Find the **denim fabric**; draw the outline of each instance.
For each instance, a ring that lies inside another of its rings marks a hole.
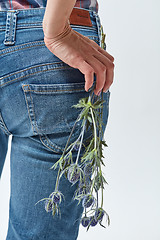
[[[61,219],[57,215],[53,218],[51,212],[47,213],[44,208],[44,200],[35,205],[37,201],[47,196],[54,191],[55,183],[58,170],[49,169],[60,157],[63,151],[69,135],[76,119],[79,113],[79,109],[71,108],[72,104],[77,104],[79,99],[88,96],[90,92],[85,92],[85,79],[83,74],[77,69],[71,67],[62,61],[49,51],[43,42],[44,36],[42,26],[42,22],[45,8],[36,8],[34,9],[24,9],[16,11],[0,11],[0,176],[2,171],[7,151],[8,141],[9,134],[11,135],[10,178],[11,189],[9,207],[9,220],[8,225],[7,240],[73,240],[77,239],[79,229],[80,219],[83,212],[82,204],[78,205],[78,200],[73,201],[72,197],[77,186],[77,183],[71,187],[71,183],[64,177],[61,178],[59,189],[65,196],[65,200],[60,204],[61,214]],[[73,29],[93,40],[100,45],[100,18],[96,12],[91,10],[89,11],[93,27],[70,25]],[[104,124],[103,130],[105,130],[108,121],[109,101],[110,91],[108,90],[103,96],[105,101],[103,118]],[[80,133],[81,120],[77,125],[71,138],[70,142],[75,141]],[[89,137],[92,131],[88,131],[84,136],[85,142]],[[76,149],[72,156],[76,158]],[[96,76],[94,74],[94,84],[96,80]]]

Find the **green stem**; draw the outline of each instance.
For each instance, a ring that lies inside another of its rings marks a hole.
[[[94,174],[93,182],[91,188],[91,194],[92,194],[95,181],[95,176]],[[96,173],[96,171],[93,172]]]
[[[70,150],[70,152],[71,152],[78,141],[82,134],[82,132],[81,132],[76,140],[72,146]]]
[[[79,116],[78,116],[75,122],[70,134],[68,139],[64,150],[62,156],[63,157],[68,146],[68,144],[72,135],[76,125],[78,121]],[[82,111],[81,110],[81,112],[82,112]]]
[[[75,127],[78,119],[80,117],[78,116],[75,122],[71,132],[67,141],[65,148],[61,157],[63,157],[66,150],[71,137]],[[59,168],[56,181],[55,191],[58,190],[59,184],[59,177],[61,169],[60,166]],[[91,98],[91,94],[90,94],[88,98],[88,102],[89,102]],[[94,91],[92,89],[91,93]],[[81,113],[83,111],[82,109]],[[85,124],[84,125],[85,127]]]
[[[76,160],[76,164],[78,164],[78,161],[80,153],[81,148],[84,135],[84,133],[86,122],[86,118],[82,129],[82,133],[80,145],[78,151],[77,157]]]
[[[96,191],[97,199],[97,209],[98,207],[98,199],[99,201],[98,196],[98,190]],[[98,165],[97,167],[97,175],[98,173]]]
[[[101,192],[102,196],[101,203],[101,209],[103,206],[103,182],[101,182]],[[101,165],[100,167],[100,176],[102,176]]]
[[[59,168],[56,181],[55,191],[58,191],[59,183],[59,173],[60,175],[61,168]]]
[[[92,108],[90,106],[90,110],[93,122],[94,132],[94,148],[96,151],[97,143],[96,145],[97,137],[97,132],[96,125],[94,117]],[[91,194],[93,191],[93,189],[95,181],[95,176],[94,176],[92,185],[91,190]]]
[[[90,107],[90,110],[93,122],[94,130],[94,148],[96,149],[97,133],[97,131],[94,117],[92,107]]]

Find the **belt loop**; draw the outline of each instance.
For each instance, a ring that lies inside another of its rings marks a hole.
[[[99,15],[97,12],[93,11],[93,16],[95,17],[98,31],[99,45],[101,45],[101,23]]]
[[[105,50],[106,50],[106,46],[105,39],[106,35],[103,30],[103,27],[102,24],[100,28],[101,32],[101,39],[100,43],[101,41],[100,47],[104,49]]]
[[[15,43],[15,36],[16,30],[17,14],[20,12],[17,10],[8,10],[7,13],[6,25],[5,36],[5,40],[3,41],[4,45],[14,45]]]
[[[100,47],[104,49],[105,50],[106,50],[106,46],[105,39],[106,35],[103,31],[103,26],[101,22],[101,20],[98,13],[94,11],[93,12],[94,17],[95,15],[98,30],[99,42]]]

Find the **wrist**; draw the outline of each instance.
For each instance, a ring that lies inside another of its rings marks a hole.
[[[67,38],[68,36],[72,30],[72,28],[70,26],[69,22],[67,21],[63,29],[61,30],[63,31],[59,31],[56,35],[46,35],[44,32],[44,41],[47,47],[49,47],[51,44],[53,49],[53,45],[56,46],[56,44],[59,44],[61,40],[64,40],[66,36]]]
[[[56,24],[45,22],[45,18],[43,21],[43,29],[44,35],[46,38],[50,38],[54,39],[53,38],[57,39],[60,36],[58,35],[63,35],[69,31],[69,30],[71,27],[70,28],[70,24],[69,20],[64,21],[66,22],[54,23]]]

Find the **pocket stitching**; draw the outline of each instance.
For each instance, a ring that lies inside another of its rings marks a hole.
[[[4,122],[4,121],[2,117],[1,112],[0,113],[0,121],[2,124],[3,125],[0,124],[1,127],[3,131],[4,130],[7,135],[11,135],[11,133],[8,129],[5,123]]]
[[[36,135],[36,133],[39,135],[40,135],[37,129],[37,125],[34,111],[33,100],[30,92],[29,91],[30,97],[30,101],[32,106],[32,110],[34,119],[34,122],[32,119],[32,115],[31,117],[29,106],[27,94],[27,91],[24,91],[24,89],[23,89],[26,101],[27,105],[27,109],[30,120],[30,121],[34,135]],[[29,84],[28,87],[29,89]],[[21,87],[23,88],[23,86]],[[35,130],[36,128],[36,131]]]
[[[39,134],[39,136],[41,141],[43,145],[55,152],[58,153],[63,152],[63,148],[61,146],[61,148],[56,145],[50,141],[50,140],[47,136],[47,135],[40,136]],[[60,150],[59,151],[59,152],[55,150],[56,149]],[[52,148],[48,147],[51,145]],[[43,136],[43,140],[42,138]]]
[[[27,105],[28,114],[29,114],[30,121],[34,135],[35,134],[37,133],[43,145],[55,152],[58,153],[59,153],[63,152],[64,148],[62,146],[58,146],[57,144],[53,142],[48,138],[47,134],[40,134],[38,129],[39,129],[36,118],[34,110],[33,98],[32,97],[31,92],[35,92],[35,90],[30,88],[30,87],[35,88],[38,86],[38,87],[43,88],[43,86],[53,87],[54,86],[63,87],[72,86],[73,88],[69,89],[63,89],[59,90],[60,91],[74,91],[76,90],[80,92],[83,90],[84,91],[86,90],[83,88],[79,88],[73,89],[75,88],[73,87],[78,85],[80,86],[85,84],[83,83],[70,83],[66,84],[23,84],[22,86],[24,93]],[[58,91],[58,90],[51,91],[52,90],[45,90],[41,91],[37,91],[41,93],[46,92],[51,92]],[[29,106],[30,104],[30,108]]]

